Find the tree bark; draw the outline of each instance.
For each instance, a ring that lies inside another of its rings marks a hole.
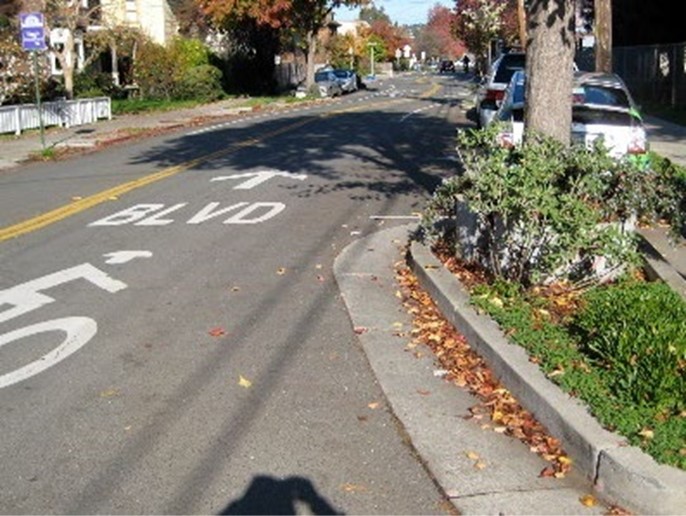
[[[542,133],[568,145],[570,141],[573,67],[573,60],[575,48],[574,33],[574,0],[532,0],[527,14],[528,22],[528,40],[526,66],[526,84],[525,137],[533,133]]]
[[[611,0],[595,0],[594,6],[595,14],[595,29],[596,71],[600,72],[611,73],[612,69],[612,11]]]
[[[314,64],[317,47],[317,40],[315,32],[311,31],[307,33],[306,39],[307,43],[306,56],[306,87],[308,88],[314,84],[314,75],[315,77]]]
[[[517,8],[518,28],[520,44],[523,51],[526,51],[527,45],[526,15],[524,0],[517,0]]]

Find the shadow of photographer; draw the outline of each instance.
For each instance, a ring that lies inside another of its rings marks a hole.
[[[306,513],[316,515],[334,515],[345,514],[336,510],[331,503],[318,493],[311,481],[303,477],[293,476],[282,479],[264,475],[254,476],[251,483],[241,498],[230,503],[219,513],[225,515],[295,515],[299,513],[298,508],[305,508]]]

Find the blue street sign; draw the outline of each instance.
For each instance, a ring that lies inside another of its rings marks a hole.
[[[46,50],[44,29],[42,27],[38,28],[21,28],[22,44],[22,48],[25,50],[31,50],[35,51]]]
[[[22,29],[27,28],[44,28],[44,20],[43,13],[39,12],[34,12],[32,13],[20,13],[20,26]]]
[[[41,51],[46,49],[43,13],[37,12],[35,13],[20,13],[20,25],[22,44],[22,49],[30,51]]]

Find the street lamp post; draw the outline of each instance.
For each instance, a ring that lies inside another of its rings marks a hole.
[[[378,44],[375,42],[370,42],[367,44],[370,48],[371,72],[370,74],[373,78],[375,75],[374,64],[375,50],[375,46]]]

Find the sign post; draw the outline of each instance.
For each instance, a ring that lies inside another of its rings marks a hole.
[[[33,62],[36,102],[38,110],[41,141],[43,151],[45,151],[45,134],[40,92],[39,77],[39,70],[37,52],[46,50],[44,22],[44,18],[43,13],[37,12],[31,13],[20,13],[20,27],[22,43],[22,48],[27,51],[31,52]]]

